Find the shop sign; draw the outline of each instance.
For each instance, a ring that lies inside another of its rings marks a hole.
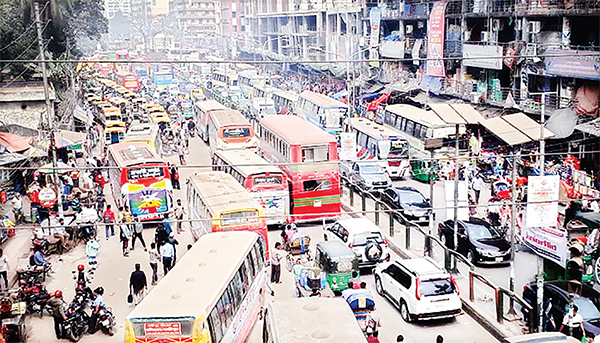
[[[526,211],[526,227],[557,227],[559,191],[560,177],[557,175],[547,175],[545,176],[531,176],[528,180],[528,201]]]
[[[544,59],[545,72],[551,74],[558,76],[578,78],[600,80],[600,58],[596,52],[571,50],[548,50],[545,54],[555,56],[546,56]]]
[[[427,76],[444,77],[445,75],[445,71],[443,58],[444,48],[445,16],[446,2],[439,2],[433,4],[429,19],[427,57]]]
[[[41,206],[48,208],[54,206],[57,200],[57,193],[53,188],[45,187],[40,190],[38,194]]]
[[[565,266],[566,264],[568,253],[568,236],[566,231],[558,228],[542,227],[523,227],[521,230],[521,237],[526,246],[533,250],[537,255],[550,260],[561,266]]]
[[[404,41],[385,41],[380,47],[380,52],[381,56],[391,58],[404,58],[405,45]]]
[[[487,45],[467,44],[463,44],[463,63],[467,66],[487,69],[502,70],[503,54],[503,48],[498,45]],[[491,57],[489,58],[482,58],[484,57]]]
[[[371,9],[369,16],[370,25],[371,31],[370,42],[369,59],[372,61],[369,61],[369,65],[373,67],[379,67],[379,53],[376,48],[379,43],[380,28],[381,16],[381,12],[379,8],[376,7]]]
[[[356,160],[357,157],[355,135],[351,133],[344,132],[340,134],[340,138],[341,148],[339,154],[339,160]]]
[[[172,323],[158,322],[153,322],[149,323],[144,323],[144,332],[145,336],[177,336],[181,335],[181,324],[177,322]]]

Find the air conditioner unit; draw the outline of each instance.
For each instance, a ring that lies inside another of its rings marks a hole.
[[[539,21],[530,21],[528,24],[528,32],[531,33],[535,34],[540,32],[541,30],[541,22]]]
[[[417,24],[417,28],[422,29],[424,26],[424,22],[422,21],[418,21]]]
[[[481,34],[481,41],[484,42],[488,42],[490,36],[488,31],[482,31]]]
[[[500,19],[493,19],[492,22],[492,31],[499,31],[503,28],[502,27]]]

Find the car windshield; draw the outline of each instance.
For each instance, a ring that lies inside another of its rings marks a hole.
[[[379,165],[373,164],[368,164],[366,165],[361,165],[360,168],[362,174],[380,174],[384,173],[382,169]]]
[[[420,288],[422,296],[431,296],[451,294],[455,292],[455,287],[453,283],[448,277],[444,279],[437,279],[425,280],[421,282],[421,288]]]
[[[426,200],[423,195],[417,192],[407,191],[401,191],[400,194],[400,200],[402,203],[411,204],[417,204],[426,202]]]
[[[573,303],[578,306],[579,310],[578,312],[581,314],[585,321],[600,319],[600,312],[594,304],[589,298],[578,297],[573,299]]]
[[[501,237],[498,231],[489,225],[487,224],[466,224],[469,236],[474,239],[477,240],[496,239]]]
[[[383,243],[383,238],[380,232],[374,231],[376,232],[370,232],[362,233],[355,235],[354,244],[355,245],[363,245],[367,244],[367,241],[374,241],[378,243]]]

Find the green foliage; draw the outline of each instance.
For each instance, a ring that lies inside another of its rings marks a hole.
[[[25,25],[24,14],[15,3],[5,0],[0,0],[0,40],[0,59],[4,60],[21,59],[28,59],[35,58],[37,54],[36,34],[34,26]],[[0,81],[10,78],[20,76],[26,79],[32,75],[34,71],[21,63],[0,63]]]

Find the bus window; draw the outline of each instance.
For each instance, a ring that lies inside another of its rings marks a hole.
[[[323,146],[321,147],[303,148],[302,150],[303,158],[303,162],[310,162],[327,161],[329,157],[328,154],[328,148],[327,146]]]
[[[308,180],[303,182],[303,188],[304,192],[307,192],[321,190],[326,190],[330,189],[330,180],[328,179],[322,179],[320,180]]]

